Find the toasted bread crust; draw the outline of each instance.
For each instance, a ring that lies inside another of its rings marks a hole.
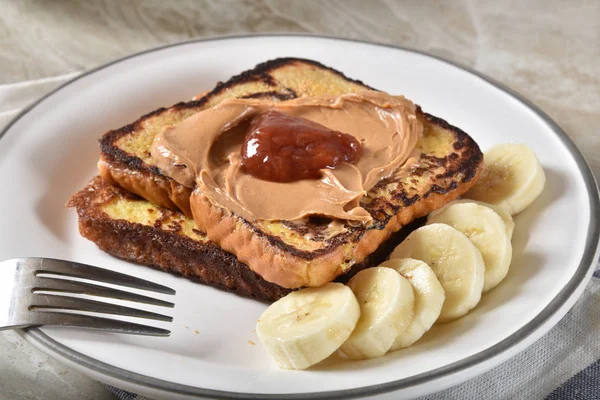
[[[409,182],[389,193],[391,197],[382,196],[390,182],[383,180],[370,193],[375,193],[365,207],[375,219],[367,226],[354,227],[347,224],[345,232],[324,240],[314,249],[299,248],[264,230],[255,224],[219,209],[206,201],[202,202],[195,218],[207,226],[212,226],[210,239],[234,254],[267,280],[289,288],[321,285],[344,273],[348,266],[361,262],[394,232],[409,222],[434,210],[455,199],[470,188],[478,178],[483,158],[478,146],[466,133],[443,120],[425,113],[418,108],[417,113],[426,128],[431,130],[440,129],[452,135],[452,152],[441,157],[431,154],[421,154],[421,161],[423,166],[415,171],[411,178],[427,180],[428,186],[413,191]],[[191,215],[189,201],[190,189],[183,187],[161,173],[157,167],[144,163],[142,159],[126,152],[117,146],[118,140],[142,129],[146,125],[151,124],[153,118],[180,112],[191,113],[199,111],[218,95],[247,82],[260,81],[268,87],[277,85],[270,74],[275,70],[296,63],[306,64],[332,72],[347,81],[364,88],[368,87],[316,62],[294,59],[278,59],[260,65],[231,79],[226,84],[221,84],[199,100],[186,103],[179,103],[168,109],[160,109],[144,116],[134,123],[104,135],[100,141],[102,153],[99,168],[103,178],[164,207],[183,210],[187,217]],[[293,89],[279,87],[278,91],[268,90],[244,96],[264,96],[283,99],[294,98],[296,94]]]
[[[240,218],[230,215],[227,211],[215,206],[205,198],[198,205],[198,218],[205,224],[213,228],[208,235],[209,239],[219,244],[226,251],[234,251],[240,261],[248,264],[250,268],[266,280],[288,288],[297,288],[307,286],[321,286],[334,280],[345,272],[341,266],[346,264],[349,259],[359,264],[394,233],[417,218],[423,217],[466,192],[476,182],[479,172],[477,171],[471,180],[452,189],[440,188],[441,193],[433,192],[429,195],[418,200],[408,207],[401,208],[394,218],[390,219],[382,229],[371,228],[361,235],[353,237],[356,241],[330,248],[321,256],[308,259],[287,251],[280,246],[274,246],[262,235],[257,235],[254,229],[246,223],[240,223]]]
[[[455,149],[467,152],[459,161],[443,167],[446,174],[437,176],[440,184],[432,185],[427,192],[409,197],[402,191],[395,194],[396,209],[377,217],[377,221],[366,230],[350,228],[348,232],[337,237],[318,251],[303,251],[287,244],[277,237],[266,234],[249,222],[216,207],[207,201],[203,201],[195,218],[212,227],[209,239],[219,244],[226,251],[234,252],[240,261],[249,265],[251,269],[268,281],[290,289],[306,286],[318,286],[331,281],[345,272],[341,267],[350,261],[360,263],[394,232],[415,219],[424,216],[465,193],[478,179],[482,157],[478,148],[467,134],[443,120],[425,113],[419,113],[424,122],[452,132],[456,135]],[[133,174],[120,164],[110,164],[102,159],[99,166],[102,177],[109,182],[115,182],[128,190],[164,207],[183,210],[190,217],[189,197],[191,190],[178,184],[164,175],[156,175],[143,170]],[[462,179],[456,182],[453,177],[461,175]]]
[[[173,210],[180,210],[184,212],[186,216],[191,217],[190,201],[192,190],[178,183],[162,174],[154,174],[147,170],[143,169],[136,173],[124,163],[120,161],[107,161],[105,155],[101,154],[98,164],[98,170],[101,177],[107,182],[113,184],[117,184],[131,192],[140,196],[148,200],[157,205]]]
[[[269,73],[279,68],[289,66],[295,63],[309,64],[321,70],[325,70],[339,76],[345,80],[361,86],[366,89],[373,89],[360,81],[349,78],[340,72],[315,61],[295,58],[279,58],[259,64],[251,70],[246,71],[229,79],[226,83],[219,82],[215,88],[199,99],[188,102],[180,102],[168,108],[160,108],[145,115],[134,122],[118,129],[107,132],[99,139],[102,156],[106,163],[153,176],[161,176],[166,178],[157,167],[146,164],[139,158],[120,149],[116,144],[119,139],[142,129],[144,124],[153,117],[169,111],[184,110],[194,110],[199,111],[207,106],[210,100],[237,85],[254,81],[260,81],[266,85],[275,87],[275,82]],[[288,100],[298,97],[292,88],[286,88],[285,93],[274,90],[247,95],[242,97],[251,98],[272,98],[280,100]],[[187,213],[190,208],[181,210]]]
[[[116,257],[166,271],[227,291],[266,302],[273,302],[292,291],[267,281],[251,270],[230,253],[226,252],[212,242],[195,240],[184,234],[175,226],[167,230],[156,225],[144,225],[124,219],[113,219],[105,212],[104,207],[117,199],[135,201],[141,199],[123,189],[108,183],[96,176],[87,186],[72,196],[67,205],[76,209],[79,219],[79,229],[82,235],[93,242],[102,250]],[[407,235],[409,231],[402,231],[381,246],[362,263],[356,265],[338,280],[345,282],[360,270],[383,262],[396,245]],[[180,213],[157,207],[155,211],[166,216]]]

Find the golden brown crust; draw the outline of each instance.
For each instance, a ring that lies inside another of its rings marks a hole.
[[[278,58],[260,64],[253,68],[231,78],[225,83],[219,82],[214,89],[206,93],[206,95],[188,102],[180,102],[168,108],[160,108],[144,115],[134,122],[117,129],[106,132],[99,140],[102,155],[108,163],[120,165],[124,169],[137,172],[142,172],[152,175],[163,175],[157,167],[148,164],[138,157],[125,151],[118,146],[118,140],[143,130],[145,125],[152,123],[153,118],[165,114],[175,112],[185,112],[192,113],[197,112],[208,106],[211,101],[225,95],[237,86],[246,84],[261,83],[267,90],[243,95],[244,98],[251,98],[264,97],[281,100],[288,100],[297,97],[297,93],[290,87],[285,88],[277,87],[277,83],[272,76],[273,72],[298,65],[309,66],[315,70],[326,71],[349,83],[365,89],[373,89],[360,81],[349,78],[342,73],[312,60],[293,58]]]
[[[202,224],[213,227],[208,235],[209,240],[219,244],[226,251],[235,252],[239,260],[266,280],[287,288],[297,288],[307,286],[321,286],[334,280],[345,272],[339,267],[348,259],[360,263],[394,233],[417,218],[423,217],[466,192],[476,182],[479,172],[473,179],[444,194],[434,193],[417,201],[413,205],[400,209],[395,218],[389,220],[383,229],[371,229],[366,231],[357,242],[349,242],[345,245],[339,246],[319,257],[308,260],[273,246],[263,235],[257,235],[249,225],[241,222],[239,218],[228,214],[223,209],[216,207],[204,197],[198,204],[199,213],[194,219],[200,219]]]
[[[342,265],[360,263],[394,232],[415,219],[424,216],[464,193],[477,181],[482,162],[481,153],[472,140],[463,132],[441,120],[427,114],[421,114],[424,123],[439,128],[453,131],[456,136],[455,149],[461,156],[455,160],[432,158],[433,167],[424,168],[423,172],[437,168],[449,176],[436,176],[436,183],[428,186],[428,192],[409,193],[403,190],[396,193],[397,198],[390,202],[386,199],[383,206],[376,200],[367,208],[375,215],[379,209],[391,206],[397,208],[390,211],[382,212],[375,224],[368,229],[352,229],[317,252],[300,251],[259,230],[253,224],[216,207],[204,199],[199,206],[200,212],[194,217],[202,225],[212,227],[209,239],[221,246],[224,250],[232,252],[242,261],[266,280],[287,288],[296,288],[306,286],[319,286],[343,274]],[[144,172],[133,174],[128,171],[104,163],[101,167],[102,177],[108,176],[126,189],[162,206],[174,209],[179,205],[182,209],[189,210],[189,190],[164,176],[156,177],[144,176]],[[174,202],[172,193],[184,192],[177,206]]]
[[[411,177],[426,185],[412,185],[408,181],[388,192],[389,181],[380,182],[373,190],[368,204],[363,205],[374,217],[373,223],[361,227],[348,226],[345,232],[331,238],[324,238],[318,234],[328,222],[307,226],[293,227],[301,236],[310,233],[316,246],[310,249],[298,247],[250,222],[206,203],[195,218],[212,227],[211,238],[223,248],[236,254],[267,280],[292,288],[308,285],[317,285],[330,281],[344,272],[341,267],[360,262],[394,232],[407,223],[436,209],[467,191],[477,180],[482,164],[482,155],[476,143],[464,132],[443,120],[422,112],[419,107],[419,117],[428,131],[443,131],[452,136],[451,150],[443,155],[421,154],[422,165]],[[147,164],[137,157],[122,150],[117,144],[120,139],[135,134],[161,116],[197,112],[216,96],[243,83],[258,81],[274,89],[252,94],[284,99],[295,98],[296,92],[291,88],[278,86],[269,73],[276,69],[291,65],[305,64],[337,74],[357,87],[367,87],[317,63],[308,60],[280,59],[263,64],[232,79],[224,84],[220,84],[206,96],[197,101],[177,104],[169,109],[159,109],[120,129],[106,133],[101,140],[101,152],[100,174],[110,182],[115,182],[129,190],[155,203],[171,209],[180,209],[190,216],[189,197],[190,190],[179,185],[161,173],[157,167]]]
[[[269,282],[251,270],[230,253],[226,252],[211,242],[196,240],[184,234],[180,226],[170,224],[168,229],[157,224],[145,225],[124,219],[111,218],[105,211],[105,207],[112,202],[119,199],[133,202],[142,200],[119,187],[111,185],[96,177],[89,182],[87,186],[72,196],[67,205],[76,209],[79,219],[79,228],[82,235],[97,244],[100,249],[119,258],[156,268],[234,293],[267,302],[273,302],[287,294],[290,290]],[[363,262],[355,266],[339,279],[344,282],[360,270],[383,262],[396,245],[407,235],[409,231],[396,234]],[[160,214],[165,218],[181,214],[164,208],[156,207],[153,211]]]
[[[107,182],[113,184],[117,184],[131,192],[144,198],[157,205],[173,210],[182,210],[187,216],[191,217],[190,200],[192,190],[163,175],[153,174],[146,170],[135,172],[116,161],[109,162],[102,153],[98,162],[98,170],[101,177]]]

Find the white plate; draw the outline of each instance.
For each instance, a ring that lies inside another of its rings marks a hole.
[[[522,350],[551,328],[575,302],[590,277],[598,243],[598,192],[591,172],[577,149],[562,131],[538,109],[485,78],[435,58],[407,50],[338,39],[298,36],[266,36],[202,40],[173,45],[130,56],[82,75],[39,101],[15,120],[0,137],[0,212],[0,260],[20,256],[45,256],[69,259],[110,268],[157,281],[177,289],[171,338],[151,338],[54,328],[33,329],[23,333],[26,339],[50,355],[96,379],[155,397],[196,395],[265,398],[269,394],[280,399],[284,394],[350,397],[399,390],[398,396],[413,396],[442,389],[484,372]],[[359,362],[330,361],[309,371],[277,370],[252,330],[265,305],[107,256],[78,234],[75,213],[62,207],[71,193],[82,187],[95,172],[99,135],[111,128],[119,127],[156,108],[183,100],[212,87],[214,83],[269,59],[284,56],[304,57],[319,61],[387,92],[406,95],[432,114],[440,116],[471,134],[483,149],[500,142],[522,142],[534,148],[548,176],[546,189],[534,205],[516,218],[513,265],[504,283],[487,295],[473,312],[454,323],[438,326],[412,348],[374,360]]]

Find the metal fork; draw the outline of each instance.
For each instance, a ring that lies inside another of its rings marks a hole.
[[[0,262],[0,330],[22,328],[46,325],[56,325],[109,331],[113,332],[157,336],[170,336],[170,330],[114,319],[75,313],[82,312],[109,314],[171,322],[173,318],[166,315],[84,298],[70,297],[58,294],[84,294],[173,308],[173,303],[126,291],[75,280],[62,279],[62,277],[71,277],[135,288],[160,293],[174,295],[175,291],[165,286],[132,276],[92,266],[69,261],[45,258],[21,258]]]

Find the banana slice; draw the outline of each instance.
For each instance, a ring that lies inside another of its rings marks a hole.
[[[480,201],[469,199],[458,199],[446,204],[444,207],[429,214],[432,217],[442,212],[451,206],[455,204],[468,203],[473,203],[481,205],[490,208],[500,216],[506,227],[506,231],[509,239],[512,239],[514,229],[515,225],[514,221],[511,215],[504,209],[494,205]]]
[[[445,297],[444,290],[433,271],[425,262],[414,259],[407,258],[403,259],[392,259],[385,262],[379,266],[386,267],[393,269],[407,279],[412,285],[415,293],[414,316],[412,321],[405,330],[397,337],[390,350],[393,351],[410,346],[422,337],[431,327],[439,317],[444,303]]]
[[[438,322],[447,322],[466,314],[480,302],[484,281],[485,266],[480,252],[470,240],[461,232],[447,224],[431,224],[420,228],[412,232],[392,253],[390,258],[413,258],[424,261],[430,266],[444,289],[446,297]]]
[[[541,193],[544,187],[546,179],[543,169],[534,152],[527,145],[517,144],[501,144],[493,147],[484,154],[484,169],[478,182],[464,197],[489,203],[499,207],[514,215],[528,207]]]
[[[305,369],[323,360],[333,353],[343,344],[353,331],[360,316],[360,308],[357,300],[351,289],[340,283],[330,283],[318,288],[308,288],[293,292],[270,305],[257,322],[256,331],[261,341],[273,359],[280,368],[295,369]]]
[[[384,355],[390,348],[399,334],[405,330],[413,318],[414,298],[413,288],[410,283],[393,269],[381,267],[376,267],[363,270],[356,274],[348,283],[358,300],[361,310],[361,316],[355,329],[347,340],[341,347],[341,351],[348,357],[354,359],[362,359],[378,357]]]
[[[490,208],[474,203],[457,203],[446,208],[441,212],[428,216],[427,224],[438,223],[447,224],[457,229],[466,235],[481,253],[485,266],[483,294],[492,289],[504,279],[508,272],[512,256],[512,245],[507,233],[505,224],[498,214]]]

